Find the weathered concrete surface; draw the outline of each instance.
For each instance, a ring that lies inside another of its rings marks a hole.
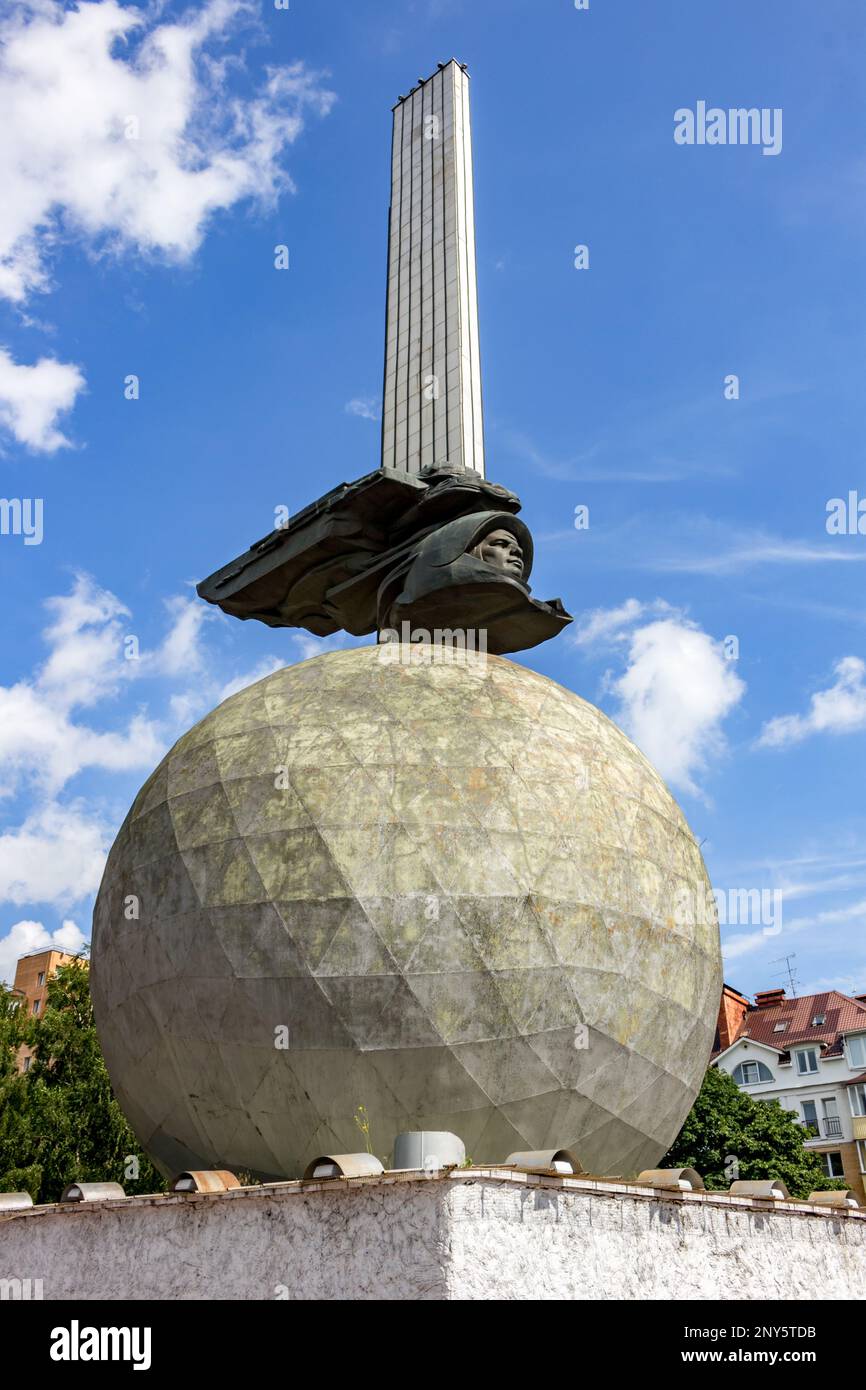
[[[44,1299],[427,1300],[858,1299],[866,1298],[866,1213],[836,1215],[803,1205],[778,1211],[748,1200],[699,1193],[671,1196],[581,1179],[552,1179],[477,1171],[426,1179],[414,1174],[331,1184],[286,1184],[270,1190],[246,1189],[218,1196],[139,1198],[75,1209],[41,1208],[0,1219],[0,1278],[42,1279]]]
[[[383,1158],[398,1131],[453,1130],[476,1162],[500,1162],[512,1151],[569,1146],[588,1171],[628,1174],[654,1165],[676,1135],[700,1085],[710,1052],[721,985],[718,928],[703,861],[681,812],[653,768],[619,729],[593,706],[544,677],[497,656],[449,663],[429,647],[411,648],[412,664],[402,665],[386,647],[334,652],[275,673],[229,699],[180,740],[140,792],[109,856],[93,919],[92,986],[97,1025],[116,1094],[141,1141],[164,1171],[216,1167],[294,1178],[319,1154],[357,1149],[356,1107],[366,1106],[374,1149]]]

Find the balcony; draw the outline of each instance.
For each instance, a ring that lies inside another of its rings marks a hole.
[[[825,1117],[822,1122],[823,1126],[824,1134],[826,1138],[841,1137],[843,1133],[841,1119],[838,1117]]]

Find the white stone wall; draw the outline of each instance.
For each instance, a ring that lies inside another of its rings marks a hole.
[[[699,1197],[688,1201],[605,1194],[537,1186],[518,1191],[506,1185],[490,1183],[479,1190],[457,1185],[450,1192],[451,1264],[447,1274],[451,1298],[495,1299],[499,1298],[640,1300],[705,1299],[866,1299],[866,1216],[855,1221],[772,1210]]]
[[[804,1207],[765,1211],[752,1202],[699,1194],[671,1197],[593,1180],[542,1178],[475,1170],[431,1179],[410,1175],[323,1184],[289,1183],[214,1196],[139,1198],[72,1208],[45,1207],[0,1218],[0,1279],[42,1280],[44,1299],[389,1299],[412,1300],[479,1299],[862,1299],[866,1294],[866,1213],[838,1216]]]

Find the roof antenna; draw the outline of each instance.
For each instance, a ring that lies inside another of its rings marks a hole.
[[[773,977],[787,979],[791,997],[797,998],[797,988],[796,971],[791,962],[796,959],[796,952],[774,960],[769,963],[780,963],[784,962],[786,966],[785,972],[781,972]]]

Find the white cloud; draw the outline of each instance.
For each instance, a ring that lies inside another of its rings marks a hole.
[[[809,881],[788,882],[782,879],[778,885],[786,900],[807,897],[817,894],[836,893],[866,886],[866,877],[861,873],[843,873],[828,878]]]
[[[719,757],[726,747],[720,724],[741,699],[746,687],[724,655],[721,645],[692,622],[679,615],[654,621],[635,630],[630,637],[627,668],[621,677],[608,681],[608,687],[620,701],[615,716],[667,781],[695,795],[701,795],[694,777],[706,768],[711,757]]]
[[[171,697],[171,711],[177,723],[185,728],[233,695],[282,668],[287,664],[285,658],[268,655],[259,660],[254,666],[233,676],[228,680],[211,680],[197,683],[193,688],[179,692]],[[362,640],[341,632],[330,637],[318,638],[301,630],[284,634],[293,645],[299,660],[304,660],[331,650],[358,645]]]
[[[375,397],[360,397],[351,399],[345,406],[346,413],[372,421],[380,420],[381,412],[380,402]]]
[[[834,990],[849,996],[862,995],[866,986],[866,972],[858,976],[848,973],[836,976],[826,977],[821,977],[807,981],[801,989],[802,995],[828,992]]]
[[[850,839],[845,845],[835,844],[832,853],[823,852],[817,846],[803,853],[796,853],[786,858],[760,857],[740,867],[750,869],[759,868],[786,876],[791,871],[802,873],[826,872],[828,870],[866,867],[866,857],[863,852],[864,843],[860,838]]]
[[[77,574],[68,592],[46,600],[50,619],[43,633],[47,646],[46,659],[36,670],[0,690],[0,799],[5,797],[6,825],[0,827],[0,901],[17,905],[50,904],[64,911],[96,892],[117,823],[98,774],[151,772],[169,743],[217,703],[283,666],[277,655],[265,656],[252,668],[227,679],[214,650],[206,649],[204,633],[220,634],[218,615],[195,599],[177,595],[164,605],[168,621],[164,638],[150,649],[140,644],[139,660],[126,659],[134,626],[130,612],[116,595],[98,586],[90,576]],[[151,717],[145,708],[114,714],[108,703],[129,695],[145,680],[155,681],[165,706],[161,718]],[[343,633],[321,640],[303,632],[288,635],[301,658],[359,642]],[[97,776],[86,785],[86,795],[64,801],[63,790],[72,779],[85,771]]]
[[[634,625],[642,616],[671,613],[675,611],[666,601],[658,599],[648,603],[630,597],[621,606],[610,609],[596,609],[581,619],[579,626],[569,640],[575,645],[582,647],[626,642]]]
[[[717,549],[704,526],[695,526],[686,548],[678,553],[673,551],[657,556],[648,562],[647,567],[660,572],[706,574],[719,576],[742,573],[762,565],[805,565],[866,562],[866,552],[842,548],[830,542],[819,545],[794,539],[774,536],[761,532],[735,534],[725,539]]]
[[[9,796],[23,781],[34,784],[47,794],[54,794],[83,769],[93,768],[116,772],[152,766],[165,748],[159,727],[144,714],[135,714],[120,731],[99,731],[76,720],[36,686],[21,682],[14,686],[0,689],[0,795]]]
[[[39,672],[34,685],[60,707],[88,706],[118,689],[123,674],[121,642],[125,628],[120,620],[130,618],[129,611],[114,594],[99,588],[89,576],[79,572],[69,593],[48,598],[44,605],[53,619],[42,634],[49,647],[49,655]]]
[[[583,616],[571,641],[577,648],[608,648],[621,652],[627,645],[626,668],[622,674],[606,671],[601,689],[619,700],[614,715],[666,780],[695,795],[701,795],[694,776],[706,768],[710,758],[722,755],[726,747],[720,724],[742,697],[746,687],[725,655],[723,646],[663,598],[645,601],[629,598],[614,608],[593,610]]]
[[[743,933],[730,937],[723,942],[722,947],[723,959],[727,964],[766,946],[768,939],[781,934],[779,930],[775,928],[761,927],[747,933]]]
[[[70,443],[57,426],[59,417],[71,409],[77,396],[84,388],[85,378],[77,366],[46,357],[29,366],[16,362],[5,348],[0,347],[0,425],[20,443],[36,452],[52,452]]]
[[[57,799],[65,784],[84,770],[113,773],[150,771],[163,755],[167,743],[179,730],[176,719],[155,720],[139,709],[106,729],[82,718],[82,712],[103,705],[145,678],[185,678],[197,698],[207,699],[207,682],[200,679],[204,663],[200,634],[212,612],[195,600],[180,596],[167,601],[168,629],[161,644],[141,651],[139,660],[126,660],[130,612],[116,596],[80,573],[68,593],[46,600],[50,620],[43,634],[49,650],[46,659],[33,675],[0,690],[0,797],[26,792],[31,799],[23,820],[0,831],[0,900],[18,905],[40,903],[65,908],[96,892],[115,827],[92,804],[80,799],[64,805]]]
[[[217,696],[216,703],[221,703],[233,695],[285,666],[285,662],[275,657],[266,657],[250,670],[236,676],[223,684]]]
[[[0,834],[0,900],[17,904],[50,903],[62,906],[77,902],[95,891],[99,885],[110,840],[110,830],[79,802],[64,807],[52,802],[37,809],[20,826]]]
[[[130,612],[115,594],[99,587],[88,575],[77,574],[68,593],[47,599],[49,622],[43,633],[48,649],[46,659],[33,673],[0,690],[0,798],[6,797],[7,825],[0,829],[0,902],[55,905],[65,911],[97,890],[106,854],[118,825],[104,810],[107,799],[98,781],[87,786],[87,799],[61,800],[63,789],[78,773],[149,773],[160,760],[170,742],[217,703],[283,664],[274,656],[265,658],[254,668],[227,681],[203,643],[205,630],[219,632],[218,615],[196,599],[178,595],[166,602],[167,628],[162,641],[149,649],[139,643],[138,659],[126,659],[134,633]],[[110,701],[129,694],[144,680],[173,683],[175,690],[156,687],[165,703],[165,715],[153,719],[144,708],[118,716],[106,708]]]
[[[780,748],[799,742],[816,733],[844,734],[866,729],[866,663],[858,657],[848,656],[836,663],[834,670],[836,679],[830,687],[811,695],[809,711],[804,715],[777,716],[764,724],[757,742],[758,746]]]
[[[217,47],[242,24],[256,21],[260,8],[249,0],[210,0],[191,8],[176,22],[158,22],[161,5],[149,11],[107,0],[68,7],[56,0],[21,0],[0,24],[0,187],[0,295],[18,303],[49,286],[48,257],[59,236],[78,237],[94,250],[111,251],[132,247],[184,262],[198,249],[211,215],[249,197],[268,204],[293,184],[279,164],[286,147],[298,139],[307,111],[326,114],[334,98],[302,63],[270,68],[254,93],[243,98],[230,91],[228,79],[244,60],[221,57]]]
[[[209,680],[197,682],[195,686],[172,695],[170,703],[173,718],[180,727],[186,728],[233,695],[282,668],[287,664],[286,659],[267,654],[251,668],[237,674],[226,680]],[[283,633],[294,648],[292,657],[302,661],[329,651],[362,644],[365,639],[354,638],[344,632],[321,638],[302,631]]]
[[[234,694],[283,667],[287,663],[276,656],[270,655],[263,658],[250,669],[239,673],[227,680],[211,678],[197,681],[194,686],[173,694],[170,700],[170,706],[173,718],[180,728],[186,729],[210,711]]]
[[[646,464],[646,441],[642,434],[639,438],[638,445],[640,460],[633,468],[622,464],[622,440],[614,445],[612,440],[601,439],[582,449],[578,454],[567,457],[555,457],[538,447],[534,441],[522,431],[506,429],[501,432],[505,443],[515,455],[545,476],[561,481],[612,481],[646,483],[679,481],[697,472],[716,471],[671,459],[666,453]],[[615,462],[612,454],[618,455]]]
[[[366,644],[369,639],[354,637],[347,633],[340,632],[327,637],[321,638],[303,631],[290,633],[290,638],[297,650],[299,659],[303,661],[330,651],[358,646]]]
[[[152,651],[141,653],[138,674],[149,676],[193,676],[204,668],[204,652],[201,642],[204,623],[216,619],[217,613],[196,597],[175,596],[166,601],[165,605],[171,624],[168,633],[160,646]]]
[[[40,922],[25,919],[14,924],[6,935],[0,939],[0,980],[11,986],[14,980],[16,964],[20,957],[37,950],[57,949],[73,954],[79,953],[86,939],[74,921],[67,919],[52,933]]]
[[[138,710],[118,728],[99,730],[82,721],[78,712],[111,699],[135,680],[153,677],[197,677],[202,667],[201,632],[211,612],[194,600],[177,596],[166,605],[170,622],[165,640],[152,650],[141,650],[139,660],[125,659],[129,611],[114,594],[99,588],[87,575],[78,574],[69,593],[46,600],[51,620],[43,635],[50,649],[46,660],[33,677],[0,689],[0,795],[11,795],[23,781],[33,784],[52,797],[73,777],[86,768],[117,772],[151,767],[160,759],[172,728]]]
[[[785,934],[828,928],[838,929],[849,923],[866,919],[866,900],[859,900],[839,908],[827,909],[809,916],[793,919],[784,923]],[[758,949],[765,943],[768,936],[779,935],[780,930],[764,928],[730,937],[723,944],[723,952],[726,960],[737,959]]]

